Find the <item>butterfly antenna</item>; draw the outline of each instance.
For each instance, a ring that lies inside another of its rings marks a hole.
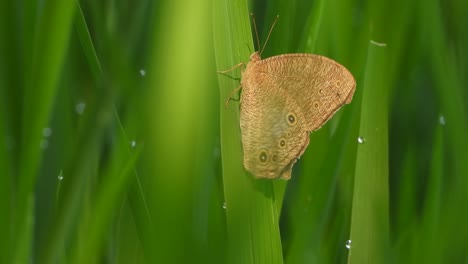
[[[271,27],[266,40],[260,52],[260,56],[261,55],[269,39],[271,33],[275,25],[279,18],[279,15],[277,15],[276,18],[273,23]]]
[[[260,44],[257,28],[255,18],[253,13],[250,13],[250,15],[251,15],[254,26],[256,36],[257,44],[257,48],[260,48]]]

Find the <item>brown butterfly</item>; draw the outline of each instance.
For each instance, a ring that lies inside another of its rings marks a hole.
[[[352,75],[345,67],[330,59],[319,55],[307,54],[286,54],[272,57],[262,60],[259,52],[253,52],[242,74],[241,85],[235,92],[242,87],[240,110],[240,123],[244,156],[244,168],[258,178],[275,178],[290,179],[292,167],[299,157],[303,154],[309,143],[309,134],[324,125],[343,105],[351,102],[355,89],[355,81]],[[218,73],[225,73],[246,64],[242,63],[230,69]],[[266,43],[278,16],[270,30]]]

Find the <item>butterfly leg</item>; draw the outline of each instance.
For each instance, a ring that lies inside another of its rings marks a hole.
[[[241,88],[242,86],[240,85],[230,93],[228,98],[225,103],[225,108],[228,108],[228,105],[230,101],[232,98],[233,94],[237,93]],[[217,71],[217,73],[219,73],[224,74],[232,71],[239,67],[244,66],[245,69],[245,64],[246,63],[242,62],[227,70],[221,71]]]
[[[228,70],[218,71],[216,72],[219,73],[224,74],[232,71],[241,66],[244,66],[245,68],[245,64],[246,63],[242,62],[229,69]]]
[[[228,105],[230,101],[231,100],[233,95],[239,91],[242,87],[242,85],[240,85],[235,89],[230,92],[232,93],[230,93],[228,98],[225,103],[225,107],[227,110],[228,106]]]

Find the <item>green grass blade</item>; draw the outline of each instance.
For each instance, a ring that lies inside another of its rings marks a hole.
[[[114,157],[112,158],[113,164],[109,166],[109,170],[105,174],[104,179],[94,203],[90,211],[89,215],[84,215],[80,221],[82,225],[78,227],[82,237],[75,248],[71,259],[73,263],[96,263],[99,259],[99,254],[102,250],[105,236],[108,231],[114,211],[122,200],[125,187],[133,173],[136,161],[141,151],[141,147],[131,152],[129,142],[122,130],[117,144],[118,151],[114,151]]]
[[[359,135],[364,141],[358,148],[356,166],[351,225],[351,246],[348,263],[382,263],[388,245],[389,231],[388,160],[388,94],[389,84],[383,80],[388,79],[384,75],[388,60],[388,48],[377,45],[370,41],[364,82],[362,87],[363,95],[361,109],[361,120]]]
[[[437,1],[429,1],[421,11],[419,23],[428,25],[423,29],[423,35],[428,44],[430,62],[430,71],[433,75],[438,102],[440,106],[440,113],[444,119],[443,131],[447,138],[443,147],[449,149],[451,170],[445,170],[444,180],[450,186],[445,198],[439,226],[442,231],[438,239],[442,237],[444,241],[449,241],[455,245],[468,245],[468,228],[460,228],[459,223],[464,223],[468,221],[468,216],[466,212],[466,205],[468,201],[468,193],[465,188],[468,184],[468,161],[468,142],[466,138],[468,127],[466,99],[467,98],[466,85],[463,81],[466,77],[466,59],[468,55],[465,48],[457,50],[458,45],[465,47],[467,43],[452,43],[451,38],[464,38],[456,35],[452,37],[450,30],[446,29],[445,12],[445,6]],[[434,255],[438,257],[442,256],[443,262],[462,262],[468,259],[467,251],[466,247],[440,247]],[[466,1],[454,2],[451,8],[459,10],[466,7]],[[456,21],[462,25],[467,23],[466,16],[462,16]]]
[[[52,107],[68,43],[75,3],[71,0],[63,1],[46,1],[41,16],[38,20],[37,32],[32,24],[26,31],[34,34],[35,38],[27,37],[33,39],[34,47],[33,55],[28,62],[28,67],[31,71],[26,71],[26,79],[22,119],[22,130],[20,152],[18,191],[17,195],[18,221],[18,238],[15,248],[15,260],[21,262],[29,260],[32,231],[32,227],[28,221],[28,216],[34,217],[33,205],[29,203],[34,203],[33,194],[36,177],[42,155],[40,145],[42,129],[47,125]]]
[[[466,134],[468,130],[468,123],[466,115],[467,107],[464,101],[466,90],[466,85],[460,81],[467,74],[457,69],[459,63],[455,53],[453,53],[445,41],[447,33],[443,28],[444,23],[441,21],[443,16],[439,1],[429,1],[427,7],[422,10],[421,19],[421,23],[429,23],[430,32],[424,30],[425,36],[429,37],[429,43],[432,52],[430,54],[432,71],[434,74],[437,94],[440,101],[442,114],[447,121],[446,128],[450,141],[454,154],[455,175],[461,177],[459,181],[468,184],[468,180],[463,175],[468,175],[468,145],[466,138]],[[468,202],[468,192],[465,198]]]
[[[11,199],[12,195],[11,191],[10,172],[8,164],[9,160],[8,157],[7,148],[4,140],[0,140],[0,174],[3,175],[0,179],[0,212],[11,212]],[[7,263],[10,258],[9,255],[10,255],[11,235],[12,230],[10,229],[11,225],[11,215],[7,213],[7,215],[0,217],[0,231],[4,237],[0,242],[0,262]],[[0,108],[0,138],[6,138],[5,131],[5,122],[4,111]],[[2,84],[0,82],[0,94],[3,94]]]
[[[211,237],[203,232],[207,227],[202,219],[198,219],[198,210],[214,210],[213,215],[222,213],[222,202],[214,209],[212,204],[201,204],[199,198],[205,188],[200,188],[200,183],[213,181],[215,175],[211,172],[200,173],[200,154],[205,153],[213,153],[213,143],[216,139],[211,131],[217,129],[216,122],[207,125],[206,121],[215,111],[215,101],[210,101],[217,91],[213,81],[216,75],[213,65],[213,57],[211,32],[211,1],[190,0],[181,2],[163,1],[151,5],[153,9],[150,35],[152,39],[149,62],[144,102],[145,152],[142,158],[146,174],[140,174],[153,224],[150,230],[155,235],[144,242],[155,242],[146,246],[151,249],[147,262],[158,263],[192,263],[221,262],[217,252],[205,255],[197,243],[201,240],[205,241],[201,235],[206,235],[207,247],[211,247]]]
[[[324,12],[324,8],[326,1],[322,0],[317,0],[319,1],[315,1],[311,11],[307,19],[306,25],[303,29],[304,33],[301,42],[300,48],[304,47],[310,52],[314,53],[316,50],[317,41],[321,30],[321,25],[323,21],[322,16],[323,18]],[[296,51],[299,52],[301,51]]]
[[[259,180],[253,179],[252,175],[246,173],[243,168],[239,121],[239,107],[237,102],[232,101],[226,110],[224,104],[230,92],[238,86],[239,82],[224,75],[219,75],[220,99],[221,141],[224,193],[226,205],[226,213],[227,229],[229,241],[228,258],[228,263],[283,263],[278,219],[277,203],[281,203],[274,194],[273,182],[269,180]],[[217,70],[223,70],[228,69],[241,62],[247,62],[251,51],[253,51],[252,38],[249,22],[249,12],[245,1],[223,2],[214,0],[213,7],[213,33]],[[232,76],[240,77],[239,70],[232,71]]]
[[[443,125],[438,125],[435,130],[433,146],[432,161],[431,172],[425,197],[427,197],[424,202],[423,215],[417,229],[418,233],[414,237],[413,247],[408,248],[408,255],[414,256],[413,262],[432,263],[443,263],[442,258],[442,251],[440,247],[440,237],[444,230],[440,228],[442,207],[443,203],[442,197],[443,191],[443,173],[444,169],[443,160],[443,156],[445,145],[443,137]],[[424,244],[418,243],[425,240]]]
[[[76,0],[77,8],[77,13],[75,21],[75,25],[81,44],[82,49],[87,61],[95,81],[99,83],[102,78],[102,69],[91,38],[89,31],[82,9],[78,0]]]
[[[0,176],[0,233],[4,235],[0,242],[0,263],[8,263],[11,258],[13,242],[12,208],[11,204],[13,195],[12,186],[12,173],[10,165],[13,158],[11,148],[7,147],[8,132],[7,127],[9,118],[8,114],[9,112],[8,101],[13,101],[9,95],[10,89],[6,88],[12,86],[15,66],[15,59],[12,52],[14,44],[12,41],[0,41],[0,75]],[[13,37],[12,27],[12,8],[9,1],[0,1],[0,39],[5,40]]]
[[[52,263],[65,254],[64,247],[70,238],[77,238],[73,236],[76,231],[76,219],[77,215],[89,213],[86,201],[92,194],[93,179],[98,178],[98,168],[100,141],[106,128],[111,120],[112,114],[112,97],[105,93],[103,87],[97,89],[97,97],[94,102],[89,102],[84,113],[82,126],[80,127],[76,142],[71,147],[75,150],[64,165],[63,173],[64,177],[61,182],[58,206],[55,213],[53,221],[50,225],[51,229],[50,232],[38,253],[38,258],[41,263]]]

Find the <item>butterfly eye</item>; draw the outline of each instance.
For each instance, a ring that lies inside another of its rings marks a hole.
[[[259,159],[261,163],[265,163],[267,160],[267,155],[265,151],[262,151],[259,156]]]
[[[279,145],[281,148],[286,146],[286,141],[284,139],[280,139],[279,144]]]
[[[296,122],[296,117],[293,113],[289,113],[287,116],[287,120],[290,125],[294,125]]]

